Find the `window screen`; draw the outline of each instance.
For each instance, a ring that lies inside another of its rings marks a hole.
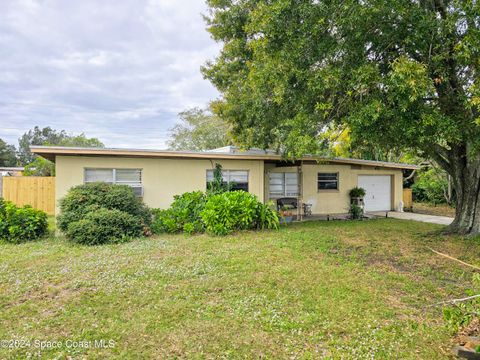
[[[137,185],[141,184],[141,170],[137,169],[115,169],[115,183],[120,184],[133,185]]]
[[[140,169],[115,169],[93,168],[85,169],[85,177],[84,179],[85,183],[94,182],[105,182],[115,184],[121,184],[133,186],[142,186],[142,180],[141,176],[142,172]]]
[[[222,170],[223,183],[230,186],[230,190],[241,190],[248,191],[248,170]],[[207,186],[208,188],[208,183],[212,182],[214,177],[214,170],[207,170],[206,178],[207,182]]]
[[[329,189],[337,190],[338,188],[338,173],[318,173],[318,190],[331,190]]]
[[[85,169],[85,182],[103,182],[112,183],[114,182],[113,173],[113,169]]]

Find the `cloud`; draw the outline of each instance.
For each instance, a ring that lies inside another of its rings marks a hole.
[[[174,1],[170,0],[89,0],[77,1],[45,0],[3,0],[0,4],[0,115],[0,137],[14,144],[19,136],[36,125],[63,129],[73,133],[85,132],[88,136],[100,138],[107,146],[163,148],[168,137],[168,130],[176,121],[178,112],[194,106],[204,106],[219,95],[210,83],[202,78],[199,68],[206,60],[214,57],[219,51],[219,46],[208,36],[201,14],[207,12],[203,0]]]

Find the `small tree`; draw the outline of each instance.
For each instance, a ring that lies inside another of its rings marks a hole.
[[[207,188],[207,192],[211,194],[215,194],[222,193],[228,191],[232,189],[233,184],[225,183],[223,179],[222,166],[216,162],[215,167],[215,168],[213,172],[213,181],[208,184]]]
[[[34,161],[25,166],[24,171],[24,176],[55,176],[55,164],[52,162],[41,157],[37,157]]]

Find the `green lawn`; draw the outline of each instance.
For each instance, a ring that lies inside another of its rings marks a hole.
[[[472,272],[467,268],[433,254],[427,246],[480,266],[480,241],[435,235],[440,226],[390,219],[380,219],[361,222],[315,222],[292,225],[279,231],[247,232],[223,238],[204,236],[160,236],[119,245],[93,247],[75,246],[60,238],[19,245],[0,244],[0,339],[21,339],[30,343],[30,347],[0,350],[0,358],[36,357],[51,358],[103,358],[113,356],[124,358],[312,358],[413,358],[432,359],[449,358],[451,334],[445,328],[440,308],[424,306],[450,298],[461,297],[471,284]],[[61,342],[58,348],[39,350],[34,340]],[[101,339],[115,341],[113,348],[97,348],[87,342]],[[66,340],[82,341],[74,344]]]

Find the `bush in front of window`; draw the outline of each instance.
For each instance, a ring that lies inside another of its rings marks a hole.
[[[275,229],[279,227],[279,220],[276,212],[262,203],[253,195],[244,191],[233,191],[214,194],[197,191],[176,196],[170,208],[165,210],[153,209],[154,217],[151,230],[155,233],[174,233],[182,231],[187,234],[200,233],[205,231],[217,235],[225,235],[237,230],[254,229]]]
[[[197,232],[201,232],[204,230],[204,226],[200,216],[201,211],[203,210],[207,200],[207,195],[200,191],[196,191],[192,192],[187,192],[181,195],[174,196],[174,200],[169,209],[165,210],[153,209],[154,217],[152,224],[152,231],[155,233],[163,233],[161,232],[173,233],[182,231],[188,234],[192,234]]]
[[[13,243],[18,243],[35,240],[46,234],[48,230],[47,214],[43,211],[34,209],[30,206],[18,207],[12,203],[0,198],[0,239]]]
[[[95,211],[87,213],[83,219],[70,223],[66,231],[66,235],[71,241],[85,245],[97,245],[109,243],[115,243],[124,242],[136,237],[142,236],[143,232],[143,226],[139,218],[126,212],[115,209],[100,208]]]
[[[115,209],[137,217],[147,232],[152,220],[152,215],[150,210],[134,193],[131,187],[124,185],[114,185],[106,183],[99,182],[95,183],[89,183],[72,187],[64,198],[60,200],[60,214],[57,219],[57,225],[63,232],[67,231],[69,225],[84,218],[90,212],[96,211],[100,208]]]
[[[252,194],[242,191],[234,191],[213,195],[209,197],[204,209],[200,215],[205,226],[206,231],[215,235],[226,235],[238,230],[255,229],[277,229],[279,226],[279,220],[276,212],[267,205],[262,203]]]

